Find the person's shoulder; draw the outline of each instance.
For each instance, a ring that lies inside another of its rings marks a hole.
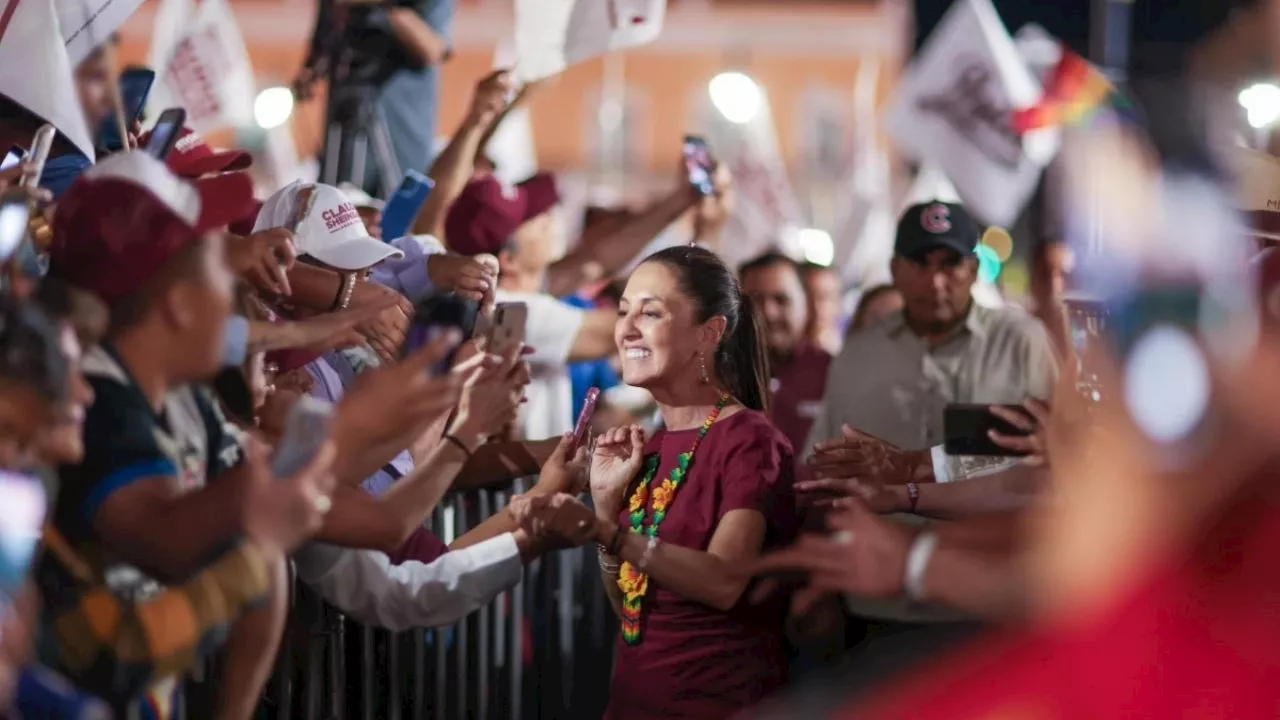
[[[800,353],[800,358],[806,371],[818,371],[825,372],[834,358],[832,354],[825,349],[815,343],[806,342],[802,347]]]
[[[785,449],[787,455],[791,453],[790,444],[785,435],[764,412],[751,409],[743,409],[719,421],[724,427],[722,434],[727,445],[734,449],[745,449],[749,447],[757,447],[763,449],[774,447]]]

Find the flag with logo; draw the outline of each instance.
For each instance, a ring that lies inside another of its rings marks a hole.
[[[854,126],[853,151],[848,176],[844,183],[844,213],[835,226],[835,255],[833,265],[847,284],[867,285],[887,281],[896,219],[892,208],[890,163],[880,140],[877,104],[881,66],[878,60],[869,58],[861,61],[854,87]]]
[[[0,64],[5,70],[0,76],[0,94],[52,125],[82,153],[92,160],[95,156],[92,137],[76,92],[72,72],[73,64],[68,54],[58,16],[51,0],[0,0]]]
[[[107,41],[142,4],[144,0],[52,0],[56,8],[62,35],[72,67],[76,66],[102,44]]]
[[[567,67],[593,57],[650,43],[661,33],[667,0],[515,0],[515,26],[516,74],[521,81],[530,82],[559,74]]]
[[[157,25],[151,60],[158,73],[152,108],[163,102],[166,106],[179,105],[187,111],[186,126],[205,133],[221,128],[250,126],[253,121],[252,105],[256,88],[253,71],[234,13],[226,0],[202,0],[194,14],[190,16],[190,3],[183,0],[171,0],[157,15]]]
[[[1060,141],[1056,127],[1020,134],[1012,123],[1013,110],[1033,106],[1042,98],[1040,84],[1022,58],[990,0],[962,0],[956,3],[926,42],[918,58],[906,71],[888,117],[888,128],[901,151],[918,162],[934,162],[955,185],[968,210],[983,222],[1007,227],[1012,225],[1034,192],[1045,166],[1055,157]]]

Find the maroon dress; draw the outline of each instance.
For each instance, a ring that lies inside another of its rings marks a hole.
[[[785,600],[778,597],[758,606],[750,603],[745,592],[735,607],[725,613],[666,589],[651,576],[645,601],[640,645],[630,647],[619,636],[617,665],[612,684],[607,720],[698,719],[726,718],[768,696],[785,681],[789,655],[784,640]],[[760,510],[767,520],[766,548],[788,544],[795,536],[794,462],[789,441],[761,412],[741,411],[716,422],[706,435],[658,533],[663,542],[706,551],[720,518],[734,509]],[[668,475],[680,454],[689,450],[698,432],[694,430],[658,432],[646,445],[645,454],[662,453],[655,484]],[[619,521],[629,527],[625,509]]]

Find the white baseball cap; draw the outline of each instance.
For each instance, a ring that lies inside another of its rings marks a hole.
[[[389,258],[403,258],[403,251],[370,236],[354,205],[341,190],[326,184],[308,184],[297,181],[277,192],[265,201],[254,226],[254,231],[283,227],[293,230],[299,254],[310,256],[329,266],[342,270],[353,271],[368,269]],[[306,197],[307,190],[313,191]]]

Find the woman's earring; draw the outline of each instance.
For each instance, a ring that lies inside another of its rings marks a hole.
[[[699,351],[699,359],[702,384],[710,384],[710,379],[707,370],[705,359],[705,354]]]

